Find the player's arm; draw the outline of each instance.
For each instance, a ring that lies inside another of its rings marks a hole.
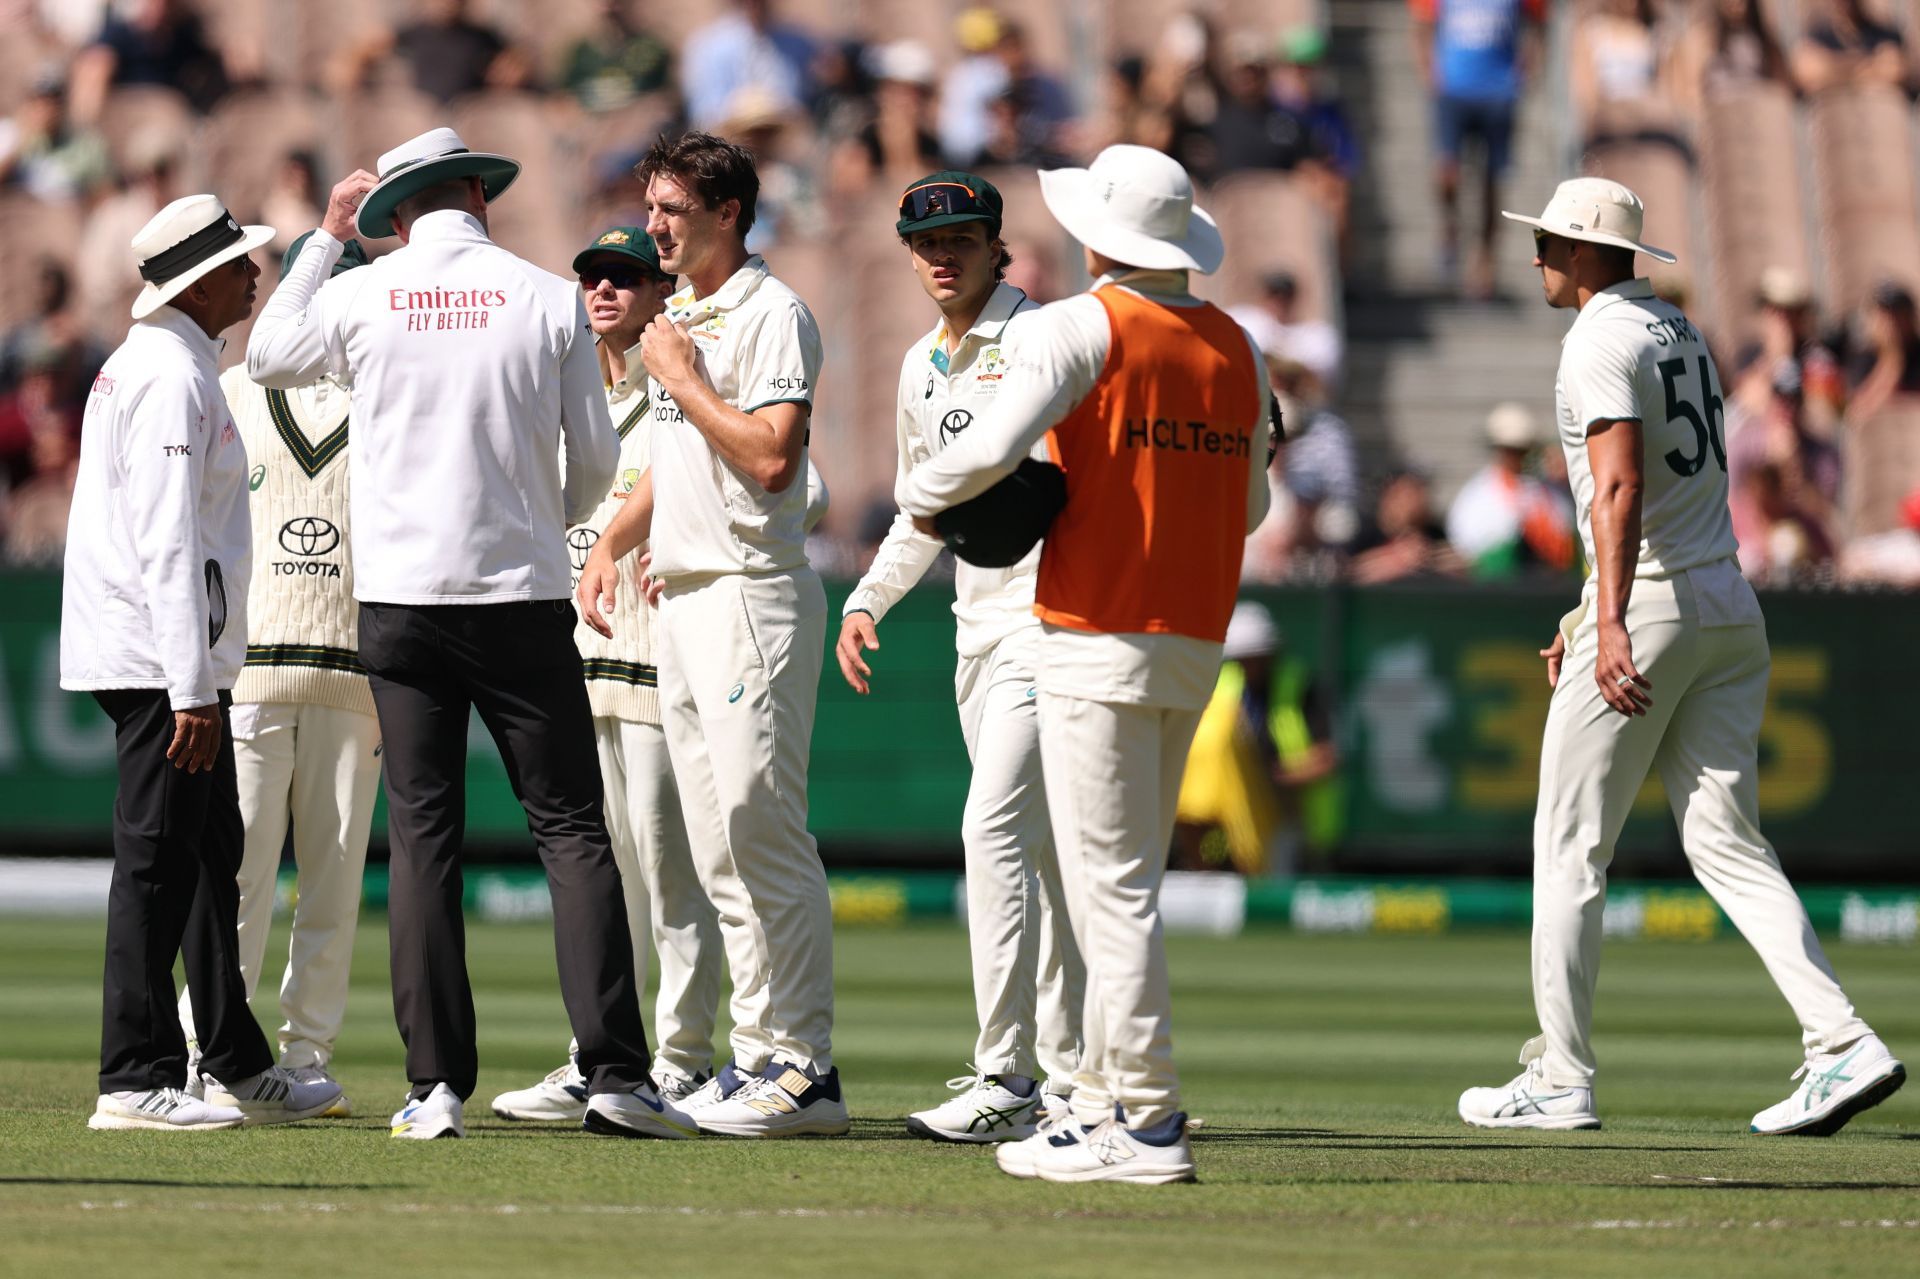
[[[806,460],[806,505],[803,520],[803,531],[810,535],[830,510],[831,492],[826,480],[809,455]]]
[[[1605,701],[1616,710],[1629,716],[1643,714],[1650,703],[1650,682],[1635,668],[1626,620],[1641,539],[1644,474],[1643,426],[1638,419],[1601,419],[1588,424],[1586,449],[1594,483],[1591,522],[1596,561],[1598,649],[1595,678]]]
[[[618,590],[618,562],[648,539],[654,504],[654,491],[650,466],[640,476],[596,541],[581,572],[576,589],[576,601],[581,616],[591,628],[607,638],[613,635],[608,618],[613,612]]]
[[[695,364],[695,348],[687,326],[677,325],[664,313],[653,320],[642,336],[642,357],[648,372],[674,400],[689,421],[730,465],[770,493],[782,493],[802,474],[801,461],[811,404],[798,400],[777,400],[744,412],[726,403],[700,375]],[[811,388],[812,375],[801,379]]]
[[[265,304],[248,340],[247,359],[249,377],[264,386],[286,390],[306,384],[329,372],[343,379],[348,372],[343,356],[330,341],[324,308],[317,297],[329,278],[346,242],[354,233],[353,219],[360,202],[378,180],[365,170],[357,170],[334,187],[320,229],[311,236],[290,271]]]

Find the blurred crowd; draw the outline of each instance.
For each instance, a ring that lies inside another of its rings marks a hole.
[[[578,190],[577,207],[550,199],[560,173],[534,165],[505,217],[553,206],[566,216],[518,226],[548,254],[568,253],[592,228],[641,218],[632,162],[658,129],[706,127],[744,141],[761,159],[762,197],[752,248],[830,240],[845,208],[866,206],[941,166],[1016,170],[1083,161],[1108,143],[1133,141],[1171,152],[1207,185],[1250,173],[1287,174],[1327,229],[1325,260],[1276,269],[1272,253],[1224,298],[1265,350],[1290,435],[1273,468],[1274,514],[1249,545],[1248,578],[1386,581],[1422,575],[1482,579],[1582,572],[1563,466],[1551,428],[1512,404],[1491,408],[1487,467],[1442,508],[1427,477],[1363,461],[1339,408],[1346,355],[1336,304],[1362,147],[1335,86],[1321,6],[1299,1],[1107,6],[1102,38],[1082,48],[1054,8],[952,7],[894,29],[850,33],[834,7],[800,0],[736,0],[695,10],[618,0],[550,0],[536,7],[447,0],[336,0],[325,6],[254,0],[0,0],[10,55],[0,73],[0,563],[52,564],[60,557],[83,403],[100,360],[122,334],[136,281],[126,243],[188,181],[219,183],[240,217],[272,224],[287,240],[317,223],[340,141],[369,95],[403,93],[435,112],[534,104],[529,145],[546,129]],[[1763,579],[1920,582],[1920,497],[1906,503],[1907,524],[1853,544],[1835,526],[1844,422],[1920,389],[1920,348],[1910,293],[1889,283],[1853,331],[1817,334],[1804,283],[1784,270],[1769,276],[1762,338],[1721,357],[1728,384],[1725,428],[1743,556]],[[1708,15],[1651,0],[1603,0],[1585,10],[1569,73],[1575,106],[1590,134],[1659,132],[1686,146],[1684,87],[1730,76],[1774,76],[1809,90],[1847,76],[1911,86],[1914,65],[1899,34],[1863,15],[1857,0],[1828,0],[1802,42],[1782,48],[1756,0],[1715,0]],[[813,548],[823,572],[858,574],[886,529],[890,493],[836,486],[837,513]],[[263,152],[234,104],[302,93],[321,138]],[[1078,288],[1077,264],[1011,224],[1012,282],[1044,301]],[[1450,0],[1414,0],[1426,39],[1440,39]],[[890,441],[891,423],[853,423],[867,440]],[[22,205],[48,213],[39,223],[9,220]],[[1540,5],[1516,0],[1511,8],[1537,22]],[[902,336],[924,326],[918,313],[897,323]],[[241,182],[223,156],[248,156]]]

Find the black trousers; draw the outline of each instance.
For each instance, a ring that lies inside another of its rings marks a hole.
[[[118,784],[113,827],[115,862],[109,898],[102,1009],[101,1092],[184,1086],[188,1051],[179,1019],[172,967],[183,951],[205,1072],[227,1083],[247,1078],[274,1065],[272,1050],[247,1005],[237,946],[238,871],[242,858],[243,836],[226,691],[218,694],[223,736],[213,770],[188,774],[165,757],[176,729],[165,690],[110,690],[93,694],[115,725]]]
[[[384,743],[390,846],[390,950],[395,1012],[415,1098],[443,1082],[464,1100],[475,1090],[477,1067],[475,1012],[465,961],[462,854],[468,709],[476,709],[498,748],[544,864],[553,903],[557,960],[563,998],[578,1046],[578,1062],[593,1092],[625,1091],[647,1081],[651,1060],[641,1020],[621,881],[604,822],[602,783],[569,601],[433,606],[362,604],[359,613],[360,658],[369,674]]]

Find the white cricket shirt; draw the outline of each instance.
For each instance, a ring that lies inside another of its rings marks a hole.
[[[1713,360],[1699,332],[1679,308],[1656,297],[1649,279],[1633,279],[1596,293],[1582,309],[1565,339],[1556,385],[1556,418],[1577,509],[1577,523],[1589,565],[1596,564],[1591,518],[1594,482],[1587,454],[1587,430],[1595,421],[1639,420],[1644,442],[1642,534],[1635,577],[1660,578],[1732,557],[1737,549],[1729,512],[1722,391]]]
[[[947,350],[947,329],[944,322],[916,341],[906,352],[899,381],[896,414],[897,484],[904,483],[914,467],[941,453],[978,421],[985,421],[995,411],[1000,391],[1030,320],[1041,308],[1022,291],[1003,283],[996,286],[976,321],[950,354]],[[955,567],[957,650],[964,657],[977,657],[1014,632],[1040,626],[1033,610],[1041,547],[1038,543],[1026,557],[1009,568],[982,568],[959,561]],[[848,598],[843,613],[865,609],[877,622],[922,578],[943,548],[942,540],[915,531],[910,514],[901,513],[895,518],[867,573]],[[1045,460],[1044,440],[1032,455]]]
[[[1093,293],[1113,283],[1159,304],[1178,307],[1204,305],[1189,293],[1185,272],[1133,271],[1099,278],[1088,293],[1044,306],[1025,322],[1020,347],[1002,387],[994,413],[898,481],[895,499],[908,515],[929,516],[985,491],[1008,473],[1095,388],[1105,367],[1111,344],[1111,326],[1105,309]],[[1223,645],[1175,634],[1102,634],[1043,625],[1042,662],[1036,678],[1044,691],[1086,700],[1201,710],[1212,697]],[[1251,534],[1265,518],[1271,499],[1265,466],[1249,467],[1246,531]],[[1255,457],[1264,459],[1271,430],[1268,396],[1262,393],[1251,432]],[[1258,370],[1266,368],[1257,345],[1242,329]]]
[[[217,379],[220,343],[182,312],[164,305],[134,326],[97,375],[87,402],[65,554],[60,645],[61,687],[72,690],[165,689],[174,711],[206,706],[235,684],[245,654],[248,627],[246,603],[251,563],[247,455]]]
[[[652,570],[671,590],[726,574],[785,572],[807,567],[804,539],[809,486],[801,481],[776,494],[765,489],[722,458],[657,381],[650,380],[654,501],[651,529]],[[802,300],[769,272],[764,260],[755,254],[711,296],[697,297],[689,286],[668,301],[668,314],[675,323],[690,325],[697,369],[723,402],[744,413],[779,402],[810,406],[822,363],[822,343],[813,315]]]
[[[361,601],[419,605],[558,600],[571,596],[566,527],[589,517],[612,483],[618,457],[592,334],[577,285],[495,246],[472,215],[451,210],[425,214],[412,225],[409,244],[365,267],[327,279],[342,244],[317,230],[259,317],[248,346],[248,374],[262,385],[289,389],[328,374],[353,390],[354,427],[349,444],[355,597]],[[553,463],[564,442],[564,479]]]

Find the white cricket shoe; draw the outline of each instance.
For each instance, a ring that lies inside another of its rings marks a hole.
[[[304,1084],[322,1083],[339,1086],[324,1064],[283,1068],[298,1082]],[[325,1118],[352,1118],[352,1103],[342,1090],[340,1096],[319,1116]]]
[[[1038,1083],[1030,1084],[1031,1091],[1022,1097],[1005,1086],[999,1076],[974,1073],[947,1080],[947,1086],[958,1093],[934,1108],[912,1113],[906,1121],[907,1131],[914,1135],[953,1143],[987,1143],[1023,1140],[1036,1132],[1044,1100]]]
[[[661,1099],[680,1107],[685,1111],[687,1102],[711,1082],[712,1076],[704,1073],[691,1078],[666,1069],[656,1069],[652,1077],[656,1091]]]
[[[438,1083],[426,1098],[409,1100],[392,1118],[390,1136],[396,1139],[422,1140],[464,1137],[463,1110],[462,1102],[445,1083]]]
[[[588,1104],[587,1082],[571,1056],[566,1064],[552,1071],[540,1082],[528,1088],[505,1092],[495,1097],[490,1105],[493,1113],[502,1119],[525,1121],[550,1121],[580,1123],[586,1116]]]
[[[1050,1080],[1042,1085],[1041,1123],[1066,1119],[1071,1113],[1071,1103],[1072,1089],[1071,1084],[1060,1085],[1057,1091],[1054,1082]]]
[[[1188,1115],[1179,1111],[1151,1127],[1129,1128],[1115,1115],[1088,1129],[1075,1122],[1058,1126],[1036,1144],[1031,1154],[1034,1172],[1040,1179],[1053,1182],[1121,1181],[1142,1184],[1165,1184],[1195,1181],[1195,1168],[1187,1132]]]
[[[775,1061],[759,1076],[749,1078],[728,1096],[690,1112],[702,1133],[754,1138],[845,1135],[850,1129],[850,1115],[842,1097],[837,1069],[830,1069],[824,1076],[797,1065]]]
[[[1810,1056],[1791,1077],[1802,1081],[1798,1089],[1788,1098],[1754,1116],[1749,1131],[1758,1134],[1828,1136],[1838,1132],[1851,1118],[1887,1099],[1904,1084],[1906,1074],[1903,1064],[1892,1055],[1878,1036],[1870,1034],[1850,1045],[1845,1052]]]
[[[1083,1139],[1085,1130],[1073,1117],[1070,1108],[1055,1114],[1050,1113],[1041,1119],[1033,1135],[1022,1140],[999,1144],[995,1150],[995,1161],[1001,1171],[1020,1179],[1037,1179],[1039,1175],[1037,1164],[1039,1152],[1047,1147],[1048,1139],[1068,1128],[1080,1130],[1076,1139]]]
[[[589,1098],[582,1123],[586,1131],[602,1135],[636,1138],[690,1139],[699,1135],[694,1119],[673,1104],[664,1100],[651,1084],[643,1084],[627,1092],[597,1093]]]
[[[213,1105],[188,1095],[183,1089],[163,1088],[147,1090],[120,1091],[99,1095],[95,1113],[89,1117],[88,1128],[97,1130],[147,1129],[165,1131],[208,1131],[240,1127],[246,1120],[245,1114],[237,1108]]]
[[[695,1116],[699,1111],[728,1099],[754,1081],[758,1077],[738,1070],[730,1060],[725,1066],[703,1081],[691,1092],[675,1101],[682,1111]]]
[[[183,1090],[187,1096],[199,1100],[205,1099],[205,1086],[200,1071],[201,1054],[197,1040],[189,1039],[187,1043],[188,1056],[185,1088]]]
[[[209,1104],[237,1108],[243,1113],[249,1126],[294,1122],[319,1116],[329,1110],[343,1095],[340,1085],[329,1077],[317,1082],[301,1082],[289,1071],[277,1065],[231,1085],[205,1075],[206,1088],[205,1099]]]
[[[1541,1076],[1545,1037],[1537,1036],[1524,1045],[1519,1059],[1524,1068],[1521,1074],[1504,1086],[1471,1088],[1461,1094],[1458,1104],[1459,1117],[1470,1125],[1488,1128],[1521,1128],[1551,1130],[1599,1129],[1602,1124],[1595,1110],[1592,1087],[1550,1088]]]

